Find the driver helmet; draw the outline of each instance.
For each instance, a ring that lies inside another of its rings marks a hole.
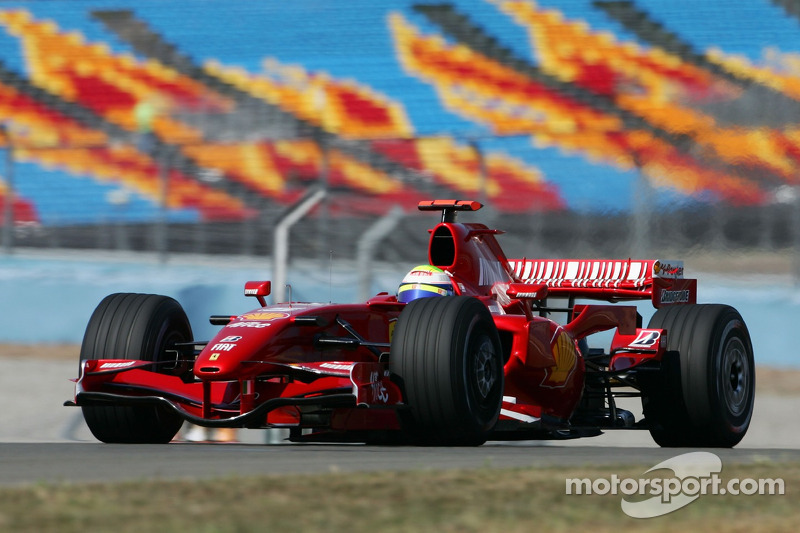
[[[429,265],[421,265],[413,268],[403,279],[397,291],[397,298],[399,302],[406,303],[419,298],[438,296],[448,296],[454,294],[453,285],[448,275],[441,269],[437,267]]]

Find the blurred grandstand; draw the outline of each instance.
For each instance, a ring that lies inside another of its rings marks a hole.
[[[405,1],[295,2],[118,0],[0,1],[0,145],[6,156],[0,165],[0,208],[4,247],[59,247],[271,255],[275,221],[314,187],[326,191],[326,198],[291,232],[294,257],[354,256],[357,239],[372,222],[398,205],[410,211],[380,249],[379,258],[392,261],[419,261],[430,220],[411,211],[420,198],[481,199],[490,209],[479,217],[510,232],[504,243],[508,255],[624,255],[668,247],[678,252],[703,246],[788,251],[800,243],[800,0],[697,1],[465,0],[449,4]]]

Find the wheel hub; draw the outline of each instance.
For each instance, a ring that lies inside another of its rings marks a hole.
[[[745,348],[741,340],[733,337],[728,343],[725,348],[721,370],[722,388],[724,399],[727,407],[733,415],[737,416],[742,414],[746,409],[749,396],[750,371]]]
[[[497,374],[498,370],[495,367],[495,353],[490,339],[483,339],[476,353],[475,360],[475,380],[478,391],[482,398],[487,398],[494,385],[497,380]]]

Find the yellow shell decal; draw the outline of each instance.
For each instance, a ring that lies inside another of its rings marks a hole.
[[[561,331],[558,335],[557,341],[553,345],[552,351],[556,364],[547,369],[545,377],[541,384],[542,386],[550,388],[558,388],[564,386],[574,370],[576,366],[578,357],[574,341],[566,332]]]
[[[254,312],[242,315],[242,318],[250,320],[270,321],[271,320],[283,318],[288,318],[290,315],[284,312]]]

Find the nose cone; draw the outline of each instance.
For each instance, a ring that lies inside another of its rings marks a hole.
[[[272,321],[252,320],[244,315],[222,329],[206,347],[202,350],[197,359],[194,368],[194,375],[203,380],[229,380],[245,377],[245,366],[253,366],[252,362],[258,359],[258,355],[261,350],[280,329],[279,324]]]
[[[333,324],[335,312],[329,312],[327,318],[322,318],[325,313],[320,310],[326,304],[312,303],[294,303],[291,307],[279,305],[257,309],[239,316],[225,326],[199,354],[194,367],[194,375],[199,379],[216,381],[244,379],[279,370],[272,365],[301,361],[314,350],[313,335],[327,324]]]
[[[231,372],[240,366],[241,360],[239,352],[241,352],[236,341],[229,339],[228,342],[213,342],[208,344],[199,355],[195,365],[194,372],[197,377],[205,380],[214,379],[229,379]]]

